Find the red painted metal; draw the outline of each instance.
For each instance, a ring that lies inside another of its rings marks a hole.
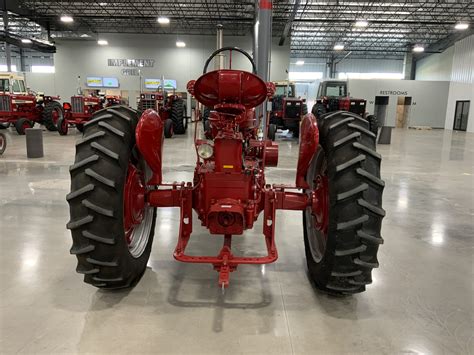
[[[174,256],[177,261],[196,263],[210,263],[219,274],[219,284],[223,287],[228,287],[230,274],[240,264],[262,264],[274,262],[278,257],[275,241],[276,209],[303,210],[312,207],[321,225],[325,225],[324,205],[320,206],[320,201],[326,201],[324,186],[310,194],[299,191],[305,186],[266,185],[265,180],[265,167],[278,165],[278,145],[268,140],[259,140],[254,108],[274,93],[275,87],[272,83],[265,83],[253,74],[236,70],[219,70],[205,74],[195,81],[190,81],[187,86],[188,91],[202,104],[214,108],[209,117],[211,131],[207,140],[195,138],[195,149],[207,143],[214,151],[204,159],[197,156],[193,182],[165,184],[161,180],[161,154],[163,127],[160,123],[160,117],[155,111],[147,110],[141,117],[136,130],[136,140],[138,149],[154,173],[154,178],[147,183],[160,188],[144,188],[134,174],[128,176],[126,190],[140,196],[137,202],[129,201],[126,207],[126,226],[133,226],[145,202],[154,207],[180,207],[179,234]],[[202,225],[212,234],[223,235],[223,245],[217,256],[193,256],[186,254],[186,248],[191,237],[193,209]],[[267,253],[263,256],[239,256],[232,253],[232,238],[253,227],[260,214],[263,214],[263,232]],[[314,116],[308,114],[303,121],[298,174],[304,178],[310,162],[316,152],[318,144],[318,129]],[[145,193],[145,199],[140,198]]]
[[[146,189],[144,183],[144,178],[141,171],[129,162],[124,192],[124,225],[125,235],[129,244],[131,242],[130,237],[133,230],[136,225],[140,224],[143,219],[144,213],[146,193]]]
[[[305,180],[308,169],[312,159],[315,155],[317,151],[319,143],[319,132],[315,116],[311,113],[305,115],[301,124],[301,137],[299,151],[299,156],[296,175],[296,186],[305,189],[309,188],[308,184]]]
[[[312,198],[313,198],[312,205],[313,218],[315,219],[315,227],[322,232],[326,237],[328,232],[329,220],[329,185],[328,176],[325,174],[320,174],[316,176],[315,183],[315,187]]]
[[[162,155],[164,136],[164,129],[163,122],[158,113],[151,109],[147,109],[141,116],[136,128],[135,135],[137,147],[140,152],[151,169],[153,173],[152,177],[147,183],[151,185],[159,185],[162,181]]]
[[[28,119],[29,121],[41,123],[43,117],[44,105],[60,98],[56,96],[45,96],[38,100],[37,96],[32,94],[13,94],[6,92],[2,92],[0,95],[0,123],[9,123],[14,124],[18,119],[23,118]]]
[[[269,10],[273,9],[272,8],[272,0],[260,0],[260,9]]]
[[[192,91],[197,100],[206,106],[211,107],[221,104],[221,110],[226,106],[223,104],[238,104],[243,105],[246,109],[250,109],[259,105],[266,99],[268,91],[267,84],[261,80],[258,76],[251,73],[235,70],[219,70],[212,71],[201,76],[197,81],[188,83],[188,86],[192,86]]]

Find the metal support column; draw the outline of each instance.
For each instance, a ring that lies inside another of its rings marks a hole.
[[[11,69],[11,51],[10,44],[6,42],[5,43],[5,51],[6,59],[7,71],[9,72],[13,71]],[[5,34],[9,33],[8,32],[8,12],[6,6],[6,0],[3,1],[2,11],[4,27]]]
[[[257,73],[262,80],[266,82],[269,81],[270,75],[269,76],[270,66],[270,59],[272,39],[272,0],[259,0],[258,15],[256,27],[257,31],[256,37],[257,39],[256,49],[257,57],[256,59]],[[262,118],[260,126],[264,135],[266,131],[266,121],[267,109],[266,103],[257,111],[259,116],[261,115]]]
[[[216,45],[216,49],[221,49],[223,46],[223,25],[218,23],[217,28]],[[215,70],[224,69],[224,60],[225,56],[223,52],[220,52],[214,60],[215,64]]]

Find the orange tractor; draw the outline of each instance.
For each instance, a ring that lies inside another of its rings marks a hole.
[[[173,258],[182,262],[210,264],[219,274],[218,283],[221,288],[228,287],[230,275],[241,264],[257,265],[275,262],[278,257],[275,234],[277,210],[301,211],[306,259],[310,277],[318,287],[328,292],[344,294],[362,292],[371,281],[371,270],[378,267],[377,250],[383,240],[380,234],[381,222],[385,213],[381,206],[384,183],[380,177],[381,156],[375,150],[375,136],[368,128],[368,122],[356,114],[340,111],[321,116],[318,123],[311,112],[303,117],[295,183],[291,185],[267,184],[264,168],[278,165],[278,145],[258,132],[268,121],[260,123],[255,110],[275,93],[275,84],[265,82],[256,75],[256,67],[250,55],[237,47],[225,47],[216,51],[207,59],[202,76],[187,83],[187,90],[201,104],[212,109],[209,118],[211,138],[207,139],[198,138],[196,121],[194,145],[197,159],[193,181],[166,183],[162,177],[162,154],[164,139],[164,123],[157,110],[147,109],[140,115],[129,107],[115,106],[99,111],[84,127],[83,138],[76,145],[76,159],[70,168],[71,191],[66,198],[70,206],[71,218],[67,226],[71,231],[73,242],[70,252],[78,258],[77,272],[84,275],[84,281],[99,288],[114,289],[134,286],[144,274],[151,251],[155,230],[157,207],[179,207],[179,232]],[[222,236],[223,244],[218,255],[190,255],[186,250],[192,235],[194,214],[211,235]],[[232,249],[232,237],[243,238],[244,231],[252,228],[261,214],[266,255],[236,255]],[[223,51],[240,52],[252,63],[253,73],[229,68],[206,72],[210,61]]]

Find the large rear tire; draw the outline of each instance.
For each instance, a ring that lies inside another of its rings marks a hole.
[[[375,134],[377,137],[378,131],[378,121],[376,116],[374,115],[369,115],[367,116],[367,120],[369,123],[369,130]]]
[[[114,289],[134,286],[140,279],[145,271],[151,250],[156,216],[156,209],[147,205],[144,198],[145,180],[143,171],[147,169],[142,160],[133,153],[135,146],[135,130],[138,119],[137,112],[123,106],[114,106],[97,112],[85,126],[83,138],[76,145],[76,154],[75,163],[70,167],[71,181],[71,191],[66,198],[70,206],[71,221],[66,226],[71,230],[73,245],[70,252],[77,257],[78,263],[76,271],[84,276],[84,281],[99,288]]]
[[[59,120],[63,117],[63,112],[62,107],[60,103],[56,101],[51,101],[46,103],[42,115],[42,124],[46,127],[48,131],[57,131],[57,124]]]
[[[328,292],[342,294],[364,292],[366,285],[372,282],[371,273],[372,269],[378,267],[377,253],[379,245],[383,243],[380,233],[382,219],[386,213],[381,206],[384,183],[380,178],[380,170],[381,156],[376,151],[375,135],[369,131],[368,122],[357,115],[349,112],[338,111],[334,113],[323,115],[318,122],[320,133],[320,144],[318,152],[312,161],[306,179],[311,188],[305,192],[315,194],[320,202],[315,209],[308,207],[303,213],[305,249],[309,275],[317,287]]]
[[[184,134],[186,131],[186,125],[185,120],[186,120],[184,108],[184,101],[181,99],[177,99],[172,102],[171,109],[171,113],[170,117],[173,122],[174,126],[174,133],[179,134]]]
[[[174,133],[174,125],[172,120],[170,119],[166,119],[164,123],[164,134],[165,138],[172,138],[172,137]]]
[[[324,114],[327,113],[326,107],[322,104],[321,103],[317,103],[313,105],[311,113],[318,119]]]

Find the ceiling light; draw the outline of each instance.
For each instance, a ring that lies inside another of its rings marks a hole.
[[[21,42],[24,43],[31,43],[33,42],[29,39],[21,39]]]
[[[334,50],[338,50],[336,51],[342,50],[344,49],[344,45],[340,44],[338,44],[334,46]]]
[[[106,6],[107,4],[107,2],[99,2],[99,5],[102,6]]]
[[[104,46],[104,45],[108,45],[108,41],[104,39],[99,39],[97,42],[98,44]]]
[[[83,34],[79,36],[82,38],[87,38],[91,36],[87,34]]]
[[[455,25],[455,29],[458,30],[464,30],[468,28],[470,26],[466,23],[459,23]]]
[[[62,22],[69,23],[70,23],[74,21],[72,17],[70,16],[64,15],[63,16],[62,15],[60,19]]]
[[[297,60],[295,64],[301,66],[299,65],[304,65],[305,62],[302,60],[298,60],[298,62]]]
[[[184,48],[186,46],[185,42],[181,41],[177,41],[176,44],[176,46],[180,48]]]
[[[163,25],[168,24],[170,23],[170,19],[166,17],[161,16],[157,18],[158,23],[159,23]]]
[[[355,26],[358,27],[367,27],[368,25],[368,21],[364,20],[359,20],[355,22]]]
[[[417,45],[413,47],[413,52],[415,52],[419,53],[424,51],[424,47],[419,45]]]

